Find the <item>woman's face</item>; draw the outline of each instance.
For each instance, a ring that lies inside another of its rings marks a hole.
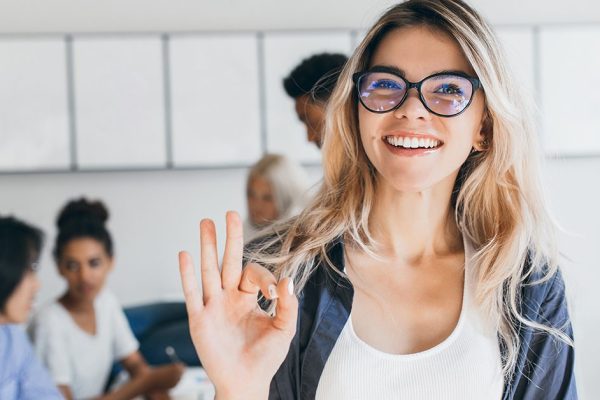
[[[472,102],[463,113],[452,117],[441,117],[429,112],[421,102],[416,89],[410,89],[404,103],[395,110],[381,114],[370,112],[360,103],[358,112],[361,140],[367,156],[378,172],[380,180],[391,186],[397,191],[418,192],[429,188],[441,182],[453,183],[461,166],[474,146],[484,138],[481,132],[484,107],[484,98],[481,90],[475,91]],[[475,75],[457,43],[446,34],[426,27],[408,27],[394,30],[387,34],[376,49],[369,67],[380,66],[394,67],[404,72],[404,78],[412,82],[418,82],[432,74],[442,71],[460,71],[471,76]],[[440,141],[438,147],[424,151],[404,151],[389,143],[405,137],[430,138]]]
[[[90,301],[94,299],[103,287],[107,277],[113,266],[113,260],[107,253],[104,245],[100,242],[94,239],[85,237],[71,240],[65,246],[58,266],[60,274],[66,279],[69,293],[73,299],[83,301]]]
[[[258,227],[266,225],[278,219],[279,215],[275,201],[275,197],[270,183],[265,179],[261,177],[254,177],[250,179],[247,190],[247,197],[249,217],[252,224]]]
[[[40,284],[36,274],[33,270],[28,270],[25,274],[16,288],[6,302],[4,311],[1,318],[7,322],[20,324],[26,322],[32,307],[35,296],[40,287]]]

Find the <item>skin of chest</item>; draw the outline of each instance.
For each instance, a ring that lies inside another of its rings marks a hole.
[[[96,313],[92,305],[92,308],[88,310],[74,311],[68,308],[63,301],[63,306],[68,310],[69,314],[77,326],[83,331],[91,335],[96,335],[97,331],[96,317]]]
[[[346,256],[346,269],[348,276],[354,287],[354,295],[352,307],[352,322],[354,330],[360,339],[375,349],[392,354],[412,354],[427,350],[443,342],[454,330],[459,320],[462,308],[464,279],[464,253],[453,254],[436,259],[426,260],[418,265],[395,265],[391,262],[381,262],[350,252]]]

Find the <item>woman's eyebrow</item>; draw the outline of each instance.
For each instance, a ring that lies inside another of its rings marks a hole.
[[[370,69],[377,68],[384,68],[390,71],[395,73],[404,78],[406,75],[405,71],[395,66],[391,65],[378,64],[370,67]],[[439,70],[431,72],[428,76],[439,74],[451,74],[466,75],[470,75],[465,71],[457,69],[442,69],[444,70]]]
[[[394,73],[402,77],[405,77],[405,72],[397,67],[392,65],[376,64],[378,65],[373,65],[368,69],[382,68]]]

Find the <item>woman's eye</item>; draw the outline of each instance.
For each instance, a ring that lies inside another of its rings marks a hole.
[[[378,80],[374,81],[370,84],[368,89],[371,90],[383,89],[392,90],[402,90],[402,84],[393,80],[385,80],[381,79],[383,80]]]
[[[99,259],[94,259],[90,260],[90,266],[93,267],[97,267],[101,265],[101,260]]]
[[[74,262],[67,262],[65,266],[68,271],[77,271],[79,267],[78,263]]]
[[[452,84],[441,84],[435,91],[435,93],[453,95],[461,95],[464,93],[463,92],[459,86]]]

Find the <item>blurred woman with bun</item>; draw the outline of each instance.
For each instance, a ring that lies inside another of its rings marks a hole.
[[[176,385],[184,371],[182,365],[175,364],[150,368],[138,350],[139,345],[116,298],[105,286],[106,279],[113,268],[113,241],[105,224],[109,216],[108,211],[102,202],[81,198],[67,203],[61,211],[57,219],[58,234],[53,254],[60,274],[66,281],[67,289],[60,297],[41,308],[31,324],[31,332],[37,353],[46,365],[59,388],[66,399],[131,399],[142,394],[152,399],[168,398],[167,390]],[[103,393],[114,361],[120,361],[131,377],[127,384],[108,394]]]

